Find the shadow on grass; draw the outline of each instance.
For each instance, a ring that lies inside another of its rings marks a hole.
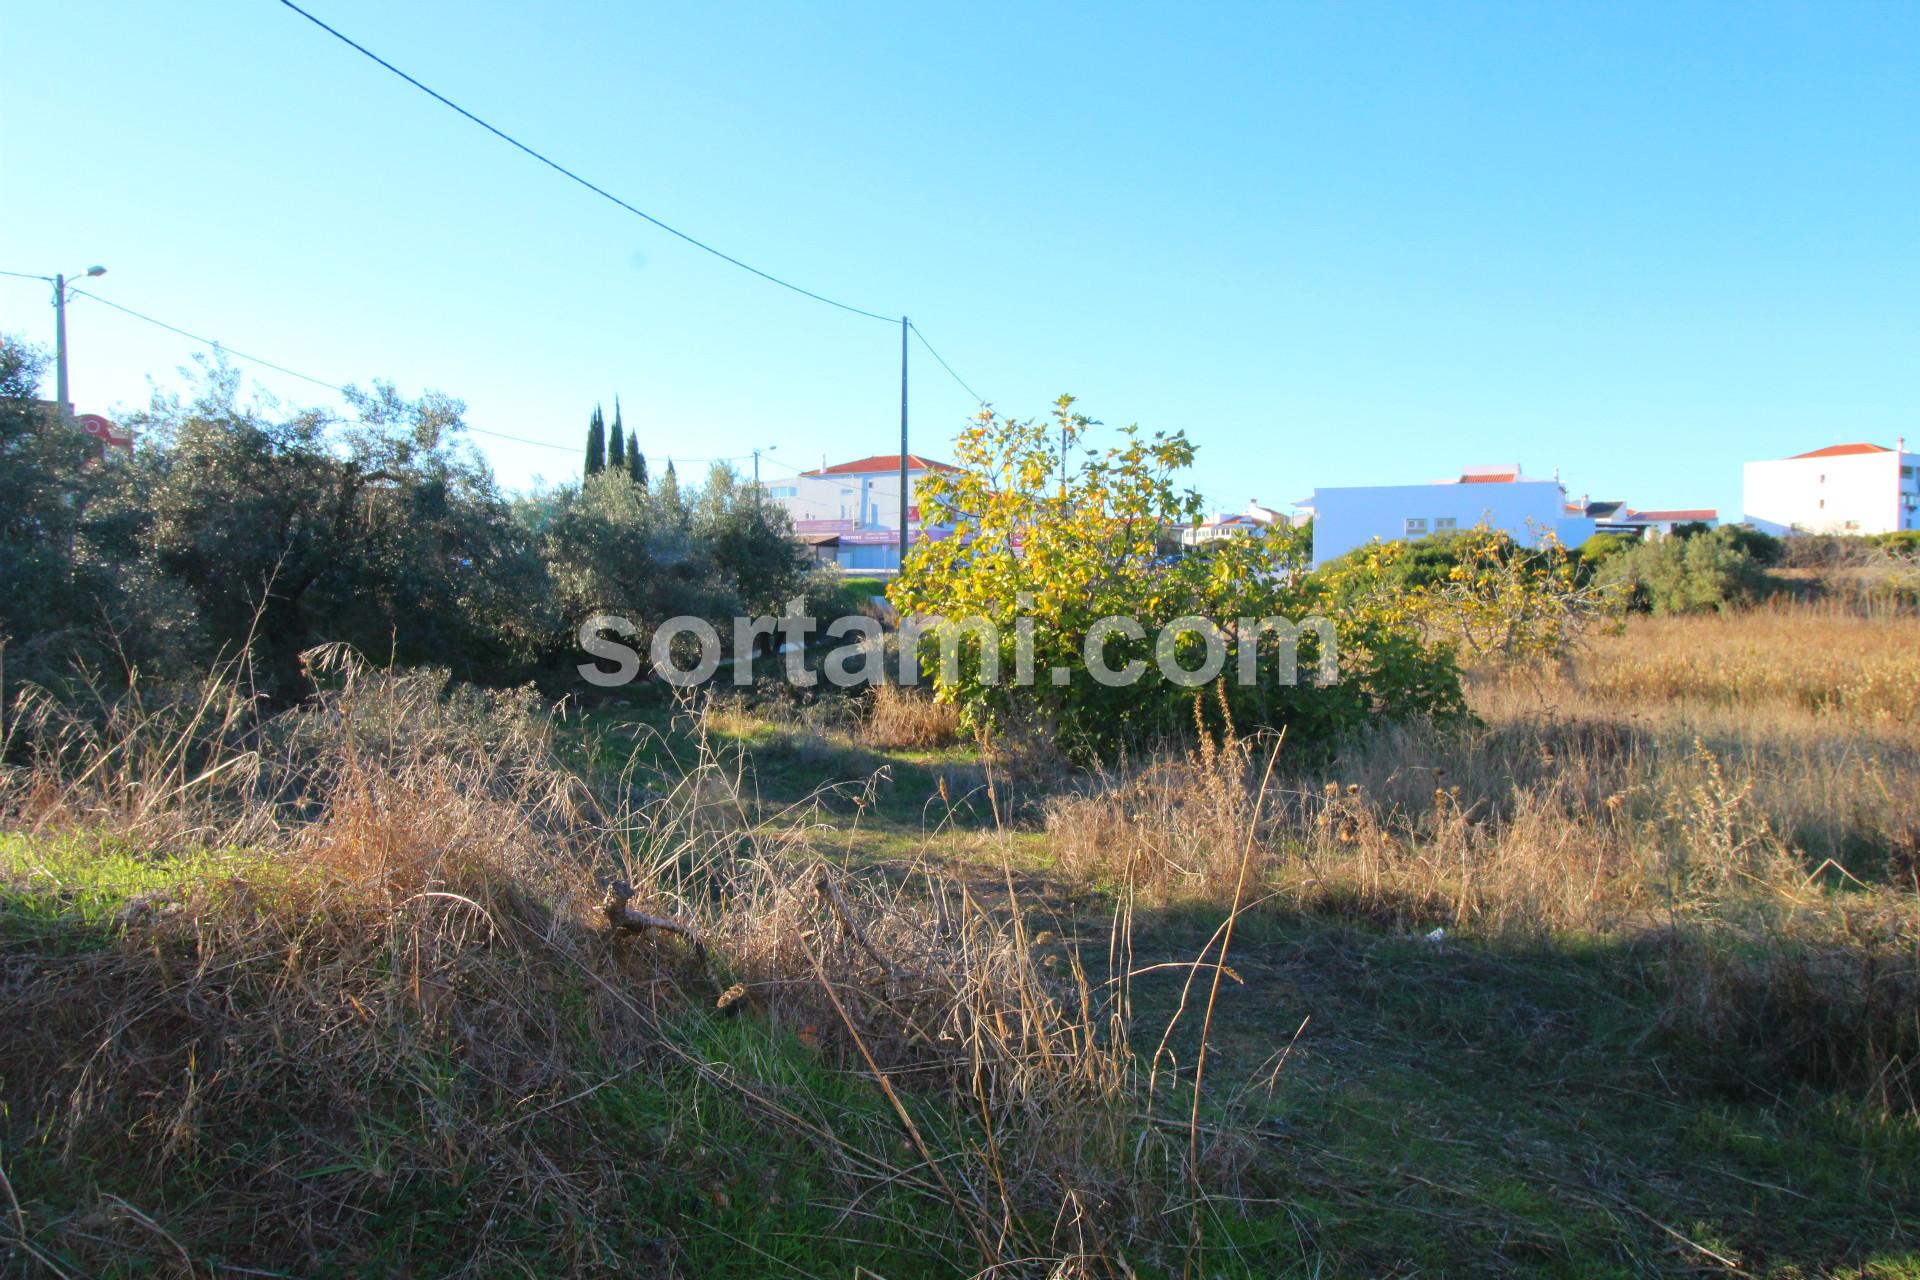
[[[1490,946],[1391,933],[1329,918],[1270,911],[1240,920],[1213,1018],[1206,1071],[1217,1110],[1259,1143],[1296,1230],[1342,1275],[1517,1273],[1581,1276],[1717,1272],[1788,1275],[1920,1275],[1920,1130],[1913,1118],[1829,1089],[1773,1079],[1777,1064],[1671,1031],[1659,941]],[[1173,910],[1136,914],[1132,993],[1136,1044],[1146,1047],[1188,1002],[1166,1044],[1161,1070],[1188,1071],[1197,1059],[1205,980],[1187,989],[1190,961],[1215,933],[1219,913]]]

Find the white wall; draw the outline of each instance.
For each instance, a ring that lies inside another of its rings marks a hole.
[[[1542,533],[1552,533],[1568,548],[1579,546],[1594,534],[1594,520],[1566,515],[1564,490],[1556,481],[1524,480],[1500,483],[1454,483],[1326,488],[1316,490],[1309,504],[1314,512],[1314,567],[1319,567],[1372,540],[1391,541],[1409,538],[1406,522],[1411,518],[1426,520],[1425,530],[1413,538],[1444,531],[1443,521],[1450,520],[1458,531],[1483,525],[1506,532],[1525,544],[1534,545]]]
[[[796,476],[779,478],[763,477],[763,485],[775,501],[795,520],[846,520],[868,528],[899,528],[899,479],[897,470],[863,475]],[[918,505],[919,480],[925,472],[909,472],[908,505]]]
[[[1891,452],[1749,462],[1744,466],[1743,502],[1745,518],[1754,527],[1776,535],[1794,532],[1868,534],[1920,528],[1920,454]]]

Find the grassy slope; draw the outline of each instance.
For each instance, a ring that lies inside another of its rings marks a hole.
[[[1524,947],[1449,940],[1439,945],[1343,919],[1264,913],[1241,922],[1213,1029],[1202,1117],[1238,1198],[1217,1203],[1197,1257],[1204,1275],[1436,1275],[1517,1272],[1575,1276],[1701,1273],[1920,1276],[1920,1136],[1913,1122],[1813,1089],[1774,1098],[1740,1086],[1738,1064],[1701,1062],[1652,1032],[1658,1004],[1647,987],[1658,954],[1590,939]],[[582,1077],[606,1081],[567,1110],[531,1122],[609,1130],[632,1149],[619,1213],[597,1222],[591,1247],[611,1273],[734,1275],[966,1275],[946,1236],[926,1236],[927,1202],[884,1182],[867,1190],[849,1215],[843,1170],[698,1072],[623,1077],[614,1064],[580,1061]],[[763,814],[777,814],[824,783],[852,783],[807,818],[828,824],[816,847],[880,872],[929,857],[988,887],[1007,869],[1044,886],[1048,852],[1020,786],[983,795],[984,771],[968,751],[882,752],[800,728],[739,721],[729,731],[752,754],[749,777]],[[0,946],[12,967],[120,945],[119,913],[181,874],[208,871],[108,845],[31,843],[0,839],[10,885],[0,896]],[[489,1175],[395,1166],[395,1156],[431,1133],[427,1101],[459,1089],[459,1074],[428,1055],[416,1059],[340,1152],[340,1166],[388,1185],[376,1227],[383,1267],[437,1275],[470,1255],[464,1241],[444,1240]],[[701,1017],[675,1025],[682,1048],[804,1106],[818,1123],[899,1146],[887,1105],[858,1077],[830,1069],[798,1029]],[[77,1167],[14,1132],[0,1159],[36,1232],[99,1191],[125,1195],[158,1222],[189,1207],[222,1161],[265,1164],[272,1141],[208,1154],[156,1203],[109,1162]],[[660,709],[598,710],[577,724],[572,749],[660,764],[692,752],[683,726]],[[506,1222],[492,1248],[500,1274],[558,1272],[581,1253],[578,1223]],[[1135,916],[1135,969],[1192,960],[1212,932],[1218,914],[1170,909]],[[167,1236],[130,1216],[65,1224],[108,1241],[119,1273],[164,1275],[173,1264]],[[1049,925],[1093,965],[1105,954],[1110,901],[1053,890]],[[1187,970],[1163,967],[1133,981],[1135,1045],[1146,1053],[1180,1006]],[[1191,1006],[1170,1037],[1165,1075],[1189,1081],[1198,1042]],[[942,1144],[976,1140],[964,1121],[921,1107]],[[1133,1259],[1141,1275],[1178,1267],[1178,1254]],[[340,1168],[306,1170],[322,1186]],[[4,1265],[31,1268],[22,1251]]]
[[[1406,1275],[1515,1270],[1572,1276],[1742,1270],[1763,1274],[1920,1276],[1920,1127],[1844,1098],[1810,1092],[1762,1097],[1650,1036],[1659,1006],[1646,986],[1657,957],[1589,940],[1521,950],[1452,942],[1437,945],[1335,919],[1263,915],[1241,925],[1229,963],[1246,982],[1223,987],[1209,1065],[1212,1118],[1256,1139],[1246,1221],[1223,1234],[1241,1240],[1250,1273]],[[941,804],[937,782],[968,775],[968,752],[885,753],[785,727],[740,725],[765,800],[788,803],[825,781],[888,773],[869,805],[842,804],[834,815],[852,861],[883,864],[933,850],[966,875],[990,883],[1004,859],[1026,881],[1045,872],[1045,836],[994,824],[988,803]],[[1212,934],[1218,913],[1171,911],[1135,915],[1136,966],[1191,960]],[[1135,980],[1136,1045],[1155,1038],[1179,1006],[1185,972],[1171,968]],[[1108,902],[1056,899],[1090,964],[1105,950]],[[1170,1047],[1190,1065],[1198,1034],[1190,1011]],[[1276,1073],[1272,1056],[1292,1046]]]
[[[893,1275],[953,1275],[946,1238],[913,1225],[927,1213],[918,1197],[899,1187],[876,1182],[849,1217],[839,1179],[821,1150],[781,1130],[740,1093],[690,1070],[632,1072],[598,1058],[585,1033],[570,1051],[576,1071],[601,1083],[565,1109],[477,1111],[458,1068],[432,1039],[406,1047],[370,1106],[336,1142],[336,1159],[297,1170],[323,1200],[333,1185],[376,1184],[378,1195],[351,1195],[372,1244],[331,1274],[451,1274],[475,1254],[467,1202],[499,1177],[497,1167],[420,1161],[449,1114],[471,1128],[505,1130],[587,1128],[628,1154],[621,1211],[586,1224],[537,1216],[498,1221],[483,1274],[580,1274],[582,1255],[600,1258],[585,1274],[672,1274],[692,1276],[852,1275],[860,1264]],[[169,1275],[182,1251],[200,1268],[223,1274],[222,1257],[250,1257],[258,1224],[242,1220],[183,1251],[161,1224],[191,1213],[203,1195],[276,1164],[276,1116],[252,1113],[247,1134],[226,1133],[213,1121],[193,1158],[174,1162],[163,1187],[146,1185],[132,1166],[91,1154],[75,1158],[61,1151],[58,1134],[34,1133],[10,1105],[0,1116],[0,1165],[37,1251],[15,1249],[10,1235],[0,1235],[0,1274]],[[0,836],[0,951],[10,967],[55,964],[123,946],[127,911],[203,876],[275,875],[258,857],[240,853],[157,859],[109,842]],[[826,1129],[846,1135],[890,1134],[896,1124],[883,1099],[858,1077],[831,1068],[804,1035],[757,1019],[684,1014],[672,1020],[669,1034],[681,1053],[726,1068]],[[930,1107],[917,1120],[939,1139],[951,1118]],[[118,1213],[82,1209],[106,1200]],[[277,1121],[311,1126],[309,1116]]]

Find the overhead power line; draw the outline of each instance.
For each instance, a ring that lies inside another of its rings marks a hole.
[[[146,323],[207,346],[226,355],[236,357],[343,395],[347,392],[347,387],[245,352],[86,291],[75,288],[72,292]],[[579,451],[573,446],[557,444],[468,425],[466,429],[473,433],[532,446],[572,453]],[[0,272],[7,275],[19,275],[23,273]]]
[[[291,0],[280,0],[281,4],[400,79],[521,152],[623,210],[709,254],[769,282],[806,297],[853,314],[891,324],[899,322],[898,318],[855,306],[801,286],[741,260],[639,208],[456,103]],[[915,324],[907,324],[944,370],[980,405],[987,402],[966,383],[931,344]]]
[[[344,395],[346,388],[225,345],[215,340],[203,337],[87,291],[76,288],[71,291],[77,296],[84,297],[147,323],[237,357]]]
[[[219,353],[258,365],[342,395],[347,393],[348,387],[246,352],[74,286],[72,294],[101,304],[137,320],[208,347]],[[467,425],[465,429],[472,433],[531,446],[569,453],[578,453],[578,446],[534,439],[475,426]],[[748,460],[752,453],[718,457],[676,458],[672,461],[694,464],[733,463]],[[47,277],[1,269],[0,276],[43,281]],[[779,462],[763,452],[762,461]]]
[[[961,388],[967,392],[979,404],[984,406],[987,402],[965,382],[932,345],[916,325],[908,320],[908,326],[926,349]]]
[[[609,202],[705,252],[776,285],[847,312],[888,323],[898,323],[898,317],[883,315],[815,292],[749,264],[649,214],[509,134],[456,103],[290,0],[279,0],[286,7],[388,71],[506,143]]]

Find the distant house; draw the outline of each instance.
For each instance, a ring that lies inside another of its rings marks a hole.
[[[1518,464],[1469,467],[1453,478],[1422,484],[1320,488],[1296,506],[1313,518],[1315,569],[1371,541],[1409,540],[1483,525],[1507,533],[1526,545],[1535,545],[1543,535],[1552,535],[1569,548],[1580,546],[1597,531],[1598,521],[1582,504],[1569,504],[1563,485],[1556,479],[1528,478]]]
[[[763,487],[769,498],[786,510],[794,522],[796,534],[816,561],[853,569],[898,569],[899,557],[901,454],[872,456],[822,467],[783,480],[766,482]],[[907,457],[907,525],[910,544],[932,527],[922,519],[918,486],[931,473],[957,471],[952,465],[909,453]]]
[[[856,528],[899,528],[900,454],[876,455],[810,470],[786,480],[766,482],[764,489],[796,522],[826,520],[849,523]],[[950,465],[910,453],[907,457],[909,524],[917,523],[917,487],[930,472],[957,470]]]
[[[1219,513],[1193,525],[1177,526],[1178,540],[1184,546],[1196,546],[1215,539],[1242,534],[1258,533],[1269,528],[1287,528],[1291,523],[1290,518],[1280,511],[1259,505],[1256,501],[1250,499],[1245,508],[1238,513]]]
[[[1743,502],[1746,521],[1757,529],[1777,535],[1797,533],[1875,534],[1920,528],[1920,456],[1907,451],[1902,437],[1892,449],[1868,442],[1833,445],[1783,459],[1748,462],[1744,468]]]
[[[1633,533],[1644,538],[1658,538],[1670,535],[1676,525],[1702,524],[1710,529],[1718,526],[1718,513],[1716,509],[1696,508],[1638,511],[1629,509],[1622,513],[1617,523],[1621,531]]]

